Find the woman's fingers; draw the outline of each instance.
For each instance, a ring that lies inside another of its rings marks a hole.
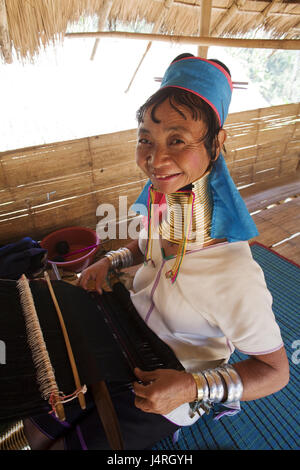
[[[79,280],[79,284],[83,289],[88,290],[95,290],[101,294],[102,294],[102,286],[104,282],[108,272],[109,266],[109,262],[107,259],[103,259],[85,269],[81,274]]]
[[[174,409],[186,402],[193,401],[195,392],[195,383],[192,375],[184,371],[180,371],[168,369],[157,369],[151,372],[143,371],[135,368],[134,372],[139,381],[133,382],[133,388],[135,395],[135,405],[143,411],[162,414],[167,414]]]
[[[90,271],[83,271],[79,279],[79,284],[83,289],[87,290],[89,281],[95,281],[96,279],[96,273],[92,272],[94,271],[88,270]]]

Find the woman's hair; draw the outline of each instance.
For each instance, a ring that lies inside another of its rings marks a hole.
[[[217,151],[217,138],[220,128],[219,122],[215,113],[207,103],[198,96],[184,90],[176,88],[169,87],[160,89],[154,94],[141,106],[137,112],[137,119],[139,126],[143,121],[145,113],[152,106],[151,119],[156,123],[160,122],[155,115],[157,109],[164,101],[169,100],[171,107],[177,111],[181,116],[185,118],[184,114],[178,107],[178,105],[186,108],[191,113],[193,120],[198,121],[202,120],[206,126],[206,132],[202,139],[211,161],[215,160]]]
[[[204,143],[204,144],[212,163],[216,158],[218,143],[217,137],[221,128],[216,114],[212,108],[200,97],[192,93],[182,89],[174,87],[168,87],[160,89],[149,98],[138,110],[136,115],[139,126],[143,121],[145,113],[148,109],[152,107],[151,114],[151,119],[156,123],[160,123],[155,114],[159,105],[168,100],[171,107],[177,111],[181,116],[185,118],[184,114],[177,106],[184,106],[191,114],[193,121],[202,120],[206,126],[206,133],[201,139]],[[187,57],[195,57],[191,54],[183,54],[177,57],[171,62]],[[229,71],[225,65],[216,60],[211,60],[221,65],[229,74]]]

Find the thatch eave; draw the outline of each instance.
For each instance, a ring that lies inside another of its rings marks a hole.
[[[69,26],[76,23],[83,18],[96,15],[98,19],[98,27],[100,31],[108,30],[108,25],[127,24],[130,31],[130,25],[148,24],[153,33],[178,36],[201,36],[201,6],[204,0],[68,0],[62,2],[58,0],[36,0],[32,2],[25,2],[21,0],[1,0],[6,7],[7,23],[7,33],[19,59],[31,59],[39,53],[40,49],[64,37]],[[214,37],[240,37],[256,30],[268,35],[269,39],[281,38],[294,39],[300,38],[300,5],[298,0],[212,0],[211,4],[210,27],[210,35]],[[0,41],[2,57],[7,63],[7,53],[0,33]]]

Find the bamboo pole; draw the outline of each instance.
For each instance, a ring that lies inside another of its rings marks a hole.
[[[212,4],[212,0],[202,0],[201,5],[200,29],[200,37],[205,36],[210,36],[210,26],[211,20]],[[198,46],[198,54],[197,52],[198,57],[207,58],[208,50],[208,46]]]
[[[132,84],[143,61],[150,49],[152,45],[152,41],[149,41],[147,45],[142,57],[139,62],[137,67],[132,77],[126,90],[125,89],[125,93],[128,93]]]
[[[135,33],[112,31],[105,32],[67,33],[64,36],[71,39],[80,38],[92,38],[103,37],[117,39],[131,39],[149,41],[168,42],[180,44],[187,44],[226,47],[249,48],[271,49],[292,50],[300,50],[300,40],[296,39],[289,40],[283,39],[265,40],[267,39],[242,39],[228,38],[185,36],[159,34]]]
[[[163,9],[153,28],[153,34],[154,34],[158,33],[161,26],[171,6],[172,6],[173,0],[165,0],[164,3]],[[147,45],[143,55],[139,62],[137,67],[135,71],[125,92],[126,93],[129,91],[137,73],[152,45],[152,41],[149,41]]]
[[[65,343],[70,363],[74,379],[75,385],[77,388],[78,394],[78,398],[81,408],[82,409],[86,409],[86,403],[83,391],[83,388],[81,384],[76,364],[68,334],[62,314],[58,303],[47,271],[45,271],[44,275],[52,300],[54,304],[55,308],[60,324]]]
[[[7,18],[7,14],[5,0],[0,0],[0,48],[4,59],[6,63],[12,63],[12,47],[10,38]]]
[[[107,20],[112,7],[113,1],[114,0],[105,0],[101,11],[101,16],[99,16],[98,23],[98,30],[100,31],[104,29]],[[100,39],[101,38],[96,38],[90,60],[93,60],[95,56],[98,46]]]

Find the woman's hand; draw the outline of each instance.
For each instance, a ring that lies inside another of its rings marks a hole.
[[[141,370],[137,368],[133,371],[137,377],[143,384],[134,381],[133,388],[136,396],[135,401],[135,406],[145,412],[147,412],[166,415],[174,409],[184,403],[194,401],[197,394],[197,387],[192,375],[184,371],[179,371],[171,369],[158,369],[150,372]]]
[[[83,270],[79,279],[78,284],[86,290],[90,290],[88,285],[89,281],[94,281],[95,285],[94,289],[102,295],[102,287],[104,283],[107,276],[108,271],[110,267],[110,263],[109,259],[105,257]]]

